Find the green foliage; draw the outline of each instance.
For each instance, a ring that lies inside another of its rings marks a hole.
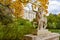
[[[9,39],[13,40],[14,39],[15,40],[23,38],[24,35],[32,33],[34,29],[31,22],[27,20],[20,18],[16,20],[12,23],[8,24],[8,26],[6,27],[1,24],[0,27],[0,39],[5,39],[3,40],[7,39],[5,40],[11,40]]]
[[[57,33],[60,33],[60,29],[49,29],[49,31]]]
[[[34,28],[37,29],[38,25],[37,24],[36,18],[35,18],[31,21],[32,23]]]
[[[16,19],[13,19],[12,14],[12,13],[9,7],[4,5],[0,4],[0,40],[17,40],[23,38],[23,37],[25,34],[29,34],[32,33],[33,29],[34,29],[32,23],[29,21],[25,19],[20,18]]]
[[[60,26],[60,15],[52,14],[51,14],[47,17],[48,21],[48,24],[47,22],[48,26],[47,28],[58,28],[59,30]]]

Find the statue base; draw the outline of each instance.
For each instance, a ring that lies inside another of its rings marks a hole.
[[[37,35],[31,35],[33,34],[25,35],[23,39],[24,40],[59,40],[59,36],[60,36],[58,33],[52,33],[47,30],[38,30]]]
[[[49,31],[47,30],[49,29],[40,29],[42,30],[38,30],[37,35],[38,36],[43,37],[48,36],[52,33]]]

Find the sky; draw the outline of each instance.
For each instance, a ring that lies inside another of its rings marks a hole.
[[[60,13],[60,0],[49,0],[49,8],[48,9],[49,13],[52,13],[56,14]]]
[[[48,12],[51,13],[56,14],[60,13],[60,0],[49,0]],[[31,4],[28,4],[28,6],[29,8],[26,8],[28,11],[29,9],[30,8],[31,10]],[[35,0],[33,0],[33,1],[34,1]]]

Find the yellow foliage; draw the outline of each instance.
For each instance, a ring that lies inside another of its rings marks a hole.
[[[24,6],[28,5],[26,4],[28,3],[32,0],[18,0],[22,3],[23,3]]]
[[[28,0],[19,0],[23,3],[28,3],[30,1]]]
[[[48,10],[44,10],[46,13],[47,15],[48,11]]]
[[[4,0],[0,0],[0,3],[5,4]]]
[[[48,7],[47,5],[49,4],[48,1],[48,0],[38,0],[41,4],[41,5],[46,13],[48,13],[48,9],[47,11]]]
[[[5,5],[9,5],[10,4],[12,0],[0,0],[0,4],[1,3]]]
[[[46,5],[41,5],[44,9],[48,9],[48,6]]]
[[[17,17],[22,17],[24,13],[24,9],[22,8],[24,8],[22,3],[20,1],[16,1],[12,3],[10,7],[14,9],[14,15]]]
[[[6,0],[5,3],[7,5],[9,5],[10,4],[12,0]]]
[[[9,6],[13,11],[14,16],[17,17],[22,17],[24,13],[23,5],[20,0],[15,0],[17,1],[12,2],[12,0],[0,0],[0,4],[1,3],[5,5],[9,5]]]
[[[5,5],[10,5],[10,8],[15,11],[13,11],[14,13],[13,14],[17,17],[22,17],[24,13],[24,10],[23,7],[24,9],[23,5],[27,5],[25,4],[30,3],[28,2],[32,0],[17,0],[13,2],[11,1],[13,0],[0,0],[0,4],[1,3]],[[48,4],[48,0],[36,0],[40,2],[42,7],[43,7],[45,12],[48,13],[48,10],[45,9],[48,9],[47,2]],[[35,6],[34,8],[36,8]]]
[[[49,0],[37,0],[42,4],[46,4],[48,1]]]

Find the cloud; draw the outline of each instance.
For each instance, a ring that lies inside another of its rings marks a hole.
[[[49,13],[53,13],[56,14],[60,12],[60,0],[49,0],[49,8],[48,9]]]
[[[59,3],[60,0],[48,0],[51,1],[58,1]]]
[[[49,5],[48,9],[49,13],[53,13],[56,14],[60,13],[60,0],[49,0]],[[31,5],[30,3],[29,3],[26,8],[26,10],[32,10]]]

